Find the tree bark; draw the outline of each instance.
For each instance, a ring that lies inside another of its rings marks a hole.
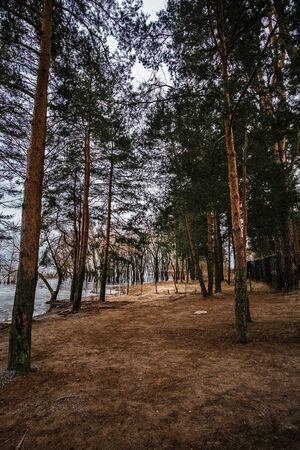
[[[231,233],[228,229],[228,264],[227,269],[228,273],[227,274],[227,284],[230,285],[231,281]]]
[[[282,220],[282,224],[280,232],[280,239],[279,237],[280,249],[279,251],[280,255],[280,261],[282,269],[283,281],[283,292],[290,292],[296,288],[297,282],[295,275],[296,267],[293,249],[292,225],[290,221],[285,217]]]
[[[223,50],[221,59],[222,63],[223,98],[225,109],[224,125],[225,129],[225,139],[227,154],[229,187],[230,193],[232,230],[235,258],[235,314],[236,326],[239,342],[243,343],[247,343],[247,306],[248,300],[244,241],[242,229],[239,187],[238,181],[237,162],[232,125],[232,115],[230,97],[228,67],[228,59],[226,45],[223,41]]]
[[[216,212],[213,215],[213,221],[214,239],[215,273],[215,293],[222,292],[222,288],[221,283],[223,276],[223,261],[222,242],[220,242],[221,238],[220,233],[220,225],[218,216]]]
[[[106,286],[107,277],[108,263],[109,249],[110,243],[111,221],[112,194],[113,174],[114,165],[113,164],[113,160],[111,157],[110,168],[109,180],[108,193],[108,206],[107,215],[106,232],[105,245],[103,263],[102,268],[100,288],[100,302],[105,302]]]
[[[247,272],[247,244],[248,222],[248,208],[247,201],[248,191],[247,168],[247,162],[248,140],[248,133],[246,128],[245,133],[243,152],[243,192],[242,199],[243,221],[243,229],[244,251],[244,256],[245,260],[246,270]],[[250,309],[249,298],[247,295],[247,322],[251,322],[251,316]]]
[[[224,255],[222,239],[221,232],[220,222],[220,218],[218,214],[216,214],[216,222],[217,220],[216,227],[217,233],[218,251],[220,266],[220,273],[221,281],[224,281]]]
[[[80,245],[80,237],[77,225],[78,216],[76,188],[77,183],[76,182],[77,174],[76,169],[74,173],[73,194],[73,230],[74,234],[73,257],[73,270],[71,284],[70,296],[70,300],[73,304],[74,302],[76,287],[76,283],[78,268],[79,251]]]
[[[212,9],[207,1],[208,19],[212,36],[219,54],[222,77],[222,86],[223,96],[225,141],[227,157],[229,190],[230,194],[231,214],[233,241],[235,260],[235,316],[236,328],[239,342],[243,343],[247,343],[247,322],[246,318],[247,312],[247,294],[246,271],[244,243],[242,229],[239,187],[237,168],[237,159],[234,141],[234,136],[232,127],[233,113],[233,109],[231,105],[229,77],[229,53],[233,42],[226,35],[226,21],[224,15],[224,2],[221,0],[216,3],[216,8],[215,17],[217,26],[215,28],[212,18]]]
[[[31,132],[30,145],[27,154],[27,170],[24,188],[24,198],[22,208],[22,219],[20,243],[20,255],[15,296],[9,342],[8,369],[20,371],[30,371],[31,349],[31,337],[32,319],[37,278],[37,270],[41,221],[41,206],[43,182],[46,127],[48,85],[51,57],[52,16],[53,0],[44,0],[38,72]]]
[[[63,277],[61,273],[58,273],[58,279],[55,290],[53,290],[50,301],[50,306],[54,305],[53,304],[57,299],[58,294],[63,280]]]
[[[207,234],[208,238],[207,243],[207,265],[208,283],[208,287],[207,291],[208,295],[209,296],[213,295],[213,275],[214,277],[213,263],[214,257],[213,252],[214,248],[213,247],[213,220],[212,213],[208,211],[207,216]]]
[[[193,238],[191,221],[190,220],[189,214],[186,210],[185,215],[185,221],[187,232],[190,249],[191,250],[192,262],[195,268],[195,275],[199,282],[201,292],[203,296],[203,297],[207,297],[208,293],[203,279],[202,269],[200,265],[199,259],[195,246]]]
[[[90,159],[90,123],[88,123],[85,130],[84,155],[84,164],[85,168],[84,177],[83,202],[82,211],[81,230],[80,237],[81,237],[78,262],[78,272],[76,278],[76,285],[74,297],[73,307],[73,311],[76,312],[81,308],[81,303],[83,286],[85,277],[86,265],[86,259],[88,246],[89,228],[89,199],[90,177],[90,168],[91,164]]]

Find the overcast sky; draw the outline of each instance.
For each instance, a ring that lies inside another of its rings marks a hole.
[[[146,14],[150,15],[149,20],[156,20],[156,13],[165,8],[166,0],[143,0],[143,9]],[[139,84],[148,80],[151,76],[151,71],[145,68],[140,62],[136,62],[133,67],[132,73],[134,77],[134,85],[138,86]],[[159,76],[164,82],[168,83],[170,82],[167,70],[165,66],[159,71]]]
[[[145,12],[146,13],[151,15],[151,19],[155,19],[156,17],[156,12],[164,8],[165,4],[165,0],[143,0],[143,8]]]

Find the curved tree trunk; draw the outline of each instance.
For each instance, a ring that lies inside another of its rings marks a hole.
[[[39,64],[32,122],[30,144],[27,155],[27,170],[24,188],[24,198],[22,208],[22,219],[20,245],[20,255],[15,296],[9,342],[8,369],[22,371],[30,370],[31,348],[31,332],[35,293],[37,280],[37,272],[41,218],[41,206],[44,166],[48,85],[51,57],[52,16],[53,0],[44,0],[44,5],[40,46]]]
[[[55,302],[59,293],[60,288],[63,281],[63,278],[62,273],[59,272],[58,275],[58,280],[56,286],[56,287],[53,291],[51,295],[50,304],[51,307]]]

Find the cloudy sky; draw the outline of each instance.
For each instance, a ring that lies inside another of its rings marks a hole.
[[[167,0],[143,0],[143,8],[144,12],[150,16],[149,19],[152,20],[156,20],[156,13],[165,7]],[[151,76],[151,70],[145,69],[141,63],[137,62],[134,66],[132,71],[134,78],[134,85],[137,86],[141,83],[147,81]],[[165,66],[159,71],[159,76],[164,82],[168,83],[170,82],[167,70]]]
[[[156,12],[164,8],[165,2],[165,0],[143,0],[143,8],[146,13],[151,15],[151,19],[155,19],[156,17]]]

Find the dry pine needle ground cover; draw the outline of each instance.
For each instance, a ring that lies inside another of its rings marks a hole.
[[[171,284],[159,286],[159,294],[153,294],[153,287],[147,286],[143,294],[110,298],[104,308],[92,299],[85,300],[80,314],[51,313],[33,323],[33,364],[38,369],[30,374],[13,376],[5,371],[8,328],[4,327],[0,332],[1,369],[0,384],[0,449],[15,449],[20,442],[23,449],[96,449],[105,450],[162,449],[300,449],[299,367],[300,317],[298,292],[288,295],[271,292],[261,286],[257,286],[251,297],[253,322],[250,326],[251,342],[247,345],[236,344],[233,322],[233,293],[230,288],[220,297],[206,300],[188,291],[186,295],[175,294]],[[198,315],[193,313],[198,310],[206,310],[208,314]]]

